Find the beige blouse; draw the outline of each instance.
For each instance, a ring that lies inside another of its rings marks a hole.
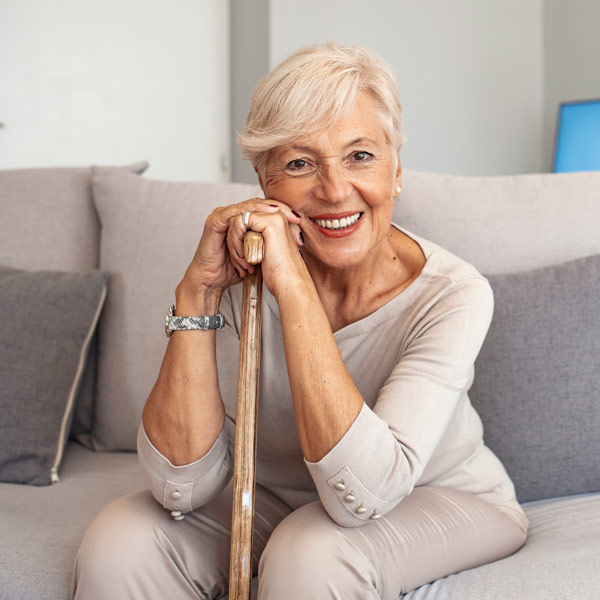
[[[362,411],[339,443],[321,460],[312,464],[303,458],[297,432],[293,404],[288,382],[278,306],[268,289],[263,291],[263,321],[257,449],[257,482],[294,508],[319,498],[330,516],[342,526],[359,526],[390,511],[417,485],[447,486],[477,494],[488,502],[514,506],[515,489],[500,461],[484,444],[482,422],[469,401],[468,392],[473,379],[475,361],[491,321],[494,300],[488,282],[472,266],[436,245],[405,231],[421,246],[427,261],[419,277],[399,295],[372,314],[337,331],[334,335],[345,364],[364,400]],[[186,512],[205,504],[224,488],[232,474],[232,446],[235,435],[239,333],[241,326],[241,284],[229,289],[222,299],[221,310],[226,319],[226,327],[216,335],[220,387],[227,414],[226,424],[211,450],[201,459],[189,465],[175,467],[153,447],[141,427],[138,438],[138,452],[155,498],[168,509]]]

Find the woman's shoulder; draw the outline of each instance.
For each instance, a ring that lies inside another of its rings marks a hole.
[[[430,314],[440,312],[453,311],[461,308],[489,314],[493,311],[493,293],[488,281],[474,266],[437,244],[401,228],[395,225],[401,231],[415,241],[421,248],[425,257],[425,264],[419,277],[411,286],[408,300],[416,307],[419,306],[424,311]]]
[[[429,279],[434,278],[440,278],[446,280],[448,285],[455,284],[472,280],[480,280],[487,282],[486,278],[473,265],[432,241],[426,239],[395,224],[393,225],[420,246],[425,258],[425,264],[422,271]]]

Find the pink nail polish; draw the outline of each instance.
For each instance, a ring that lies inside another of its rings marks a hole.
[[[298,218],[302,218],[300,214],[299,214],[294,210],[292,208],[292,213]]]

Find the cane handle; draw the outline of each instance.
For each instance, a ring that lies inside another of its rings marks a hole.
[[[248,230],[244,236],[244,255],[247,262],[253,265],[261,263],[263,259],[264,249],[264,242],[262,234],[251,230]]]

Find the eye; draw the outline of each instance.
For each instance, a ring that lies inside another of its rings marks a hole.
[[[300,171],[308,167],[308,164],[306,160],[302,159],[295,159],[291,161],[286,165],[286,169],[290,171]]]
[[[366,162],[370,160],[373,156],[371,153],[364,151],[357,151],[353,153],[352,154],[352,159],[356,162]]]

